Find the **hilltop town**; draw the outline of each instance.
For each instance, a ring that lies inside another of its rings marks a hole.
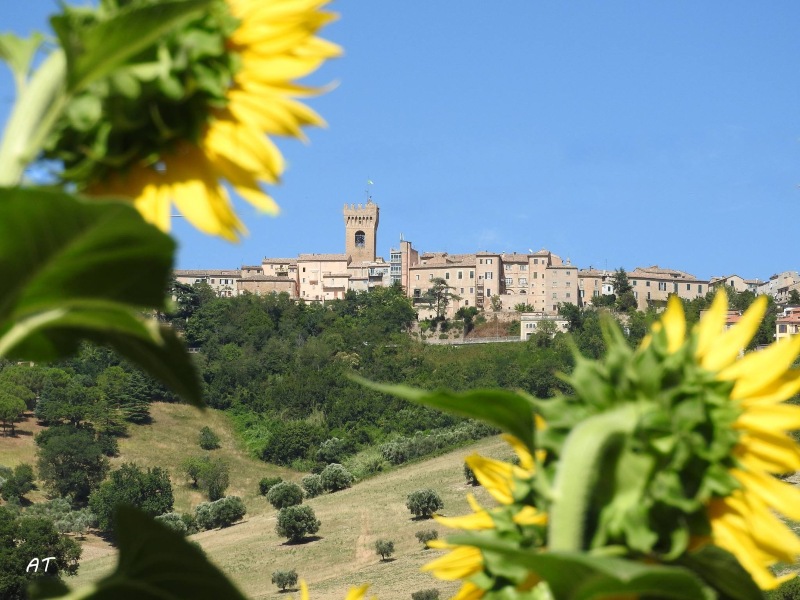
[[[434,280],[442,280],[453,294],[445,315],[450,317],[462,308],[471,307],[509,313],[521,305],[527,307],[525,312],[548,316],[558,315],[559,305],[568,304],[585,307],[597,304],[598,297],[614,294],[613,271],[580,267],[546,249],[528,253],[479,251],[474,253],[421,252],[401,236],[398,248],[391,248],[389,262],[376,254],[380,207],[370,199],[366,204],[345,204],[343,210],[345,245],[342,254],[303,253],[294,258],[264,257],[260,265],[244,265],[237,269],[175,270],[175,280],[184,284],[207,283],[219,296],[233,296],[245,293],[263,294],[284,292],[294,299],[310,302],[321,302],[343,298],[348,291],[362,291],[397,284],[420,306],[420,318],[430,316],[431,309],[425,307],[423,301]],[[704,280],[684,271],[654,265],[626,271],[639,310],[663,305],[671,294],[690,300],[704,296],[715,287],[724,285],[737,291],[771,295],[779,305],[788,303],[793,290],[800,291],[800,275],[796,270],[774,274],[765,280],[750,279],[734,274]],[[800,332],[800,312],[788,310],[780,321],[783,334]]]

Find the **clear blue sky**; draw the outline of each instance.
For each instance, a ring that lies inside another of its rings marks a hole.
[[[793,0],[759,3],[738,1],[560,2],[549,0],[446,1],[416,0],[340,0],[331,5],[342,16],[323,35],[345,47],[346,57],[328,63],[309,83],[340,82],[336,90],[309,103],[329,121],[329,128],[309,131],[311,144],[280,142],[290,166],[281,185],[271,190],[284,212],[276,219],[261,216],[239,204],[252,235],[237,246],[200,236],[177,218],[175,233],[180,242],[178,268],[220,268],[259,263],[263,256],[295,256],[301,252],[343,252],[342,204],[364,202],[367,178],[375,182],[370,194],[381,209],[378,250],[386,259],[401,233],[420,250],[457,252],[551,250],[581,267],[669,266],[705,277],[734,273],[764,279],[781,270],[800,268],[797,231],[800,217],[800,3]],[[13,2],[4,7],[2,29],[26,32],[42,26],[55,1]],[[12,92],[11,79],[2,73],[0,115],[7,114]]]

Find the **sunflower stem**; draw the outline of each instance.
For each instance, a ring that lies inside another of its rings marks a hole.
[[[65,89],[66,67],[65,53],[60,48],[52,51],[32,76],[29,83],[17,98],[5,128],[0,149],[0,186],[15,186],[21,182],[26,166],[37,156],[47,136],[66,105],[67,97]]]
[[[588,513],[601,466],[608,453],[619,447],[633,431],[641,414],[641,405],[628,404],[619,408],[598,414],[584,421],[574,428],[566,440],[553,487],[553,502],[550,509],[548,536],[548,547],[554,551],[580,551],[585,549]]]

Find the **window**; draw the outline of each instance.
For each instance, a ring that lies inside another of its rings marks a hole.
[[[491,272],[485,272],[484,277],[486,280],[490,280],[493,279],[493,273]]]
[[[306,272],[306,268],[304,266],[302,269],[302,272]]]
[[[557,299],[557,293],[555,292],[552,293],[552,298],[555,299]]]
[[[703,289],[702,291],[702,285],[698,285],[698,293],[702,293]]]
[[[521,271],[527,271],[527,265],[523,264],[519,266],[520,270]]]
[[[469,277],[470,279],[474,279],[474,272],[475,271],[471,270],[469,272]]]
[[[552,283],[552,287],[557,287],[557,281],[554,280]]]
[[[570,292],[567,292],[565,295],[566,298],[570,298],[571,296]]]
[[[420,277],[420,275],[418,274],[416,274],[416,280],[419,281]]]
[[[491,289],[487,288],[486,291],[486,295],[487,297],[491,296]]]
[[[666,291],[666,282],[658,282],[658,287],[659,291]]]
[[[433,275],[431,272],[429,275],[429,280],[432,280],[433,279]]]
[[[632,280],[631,283],[633,287],[634,285],[634,288],[637,284],[637,280]]]
[[[304,278],[302,278],[301,282],[304,283],[306,282],[306,279]]]
[[[534,258],[534,264],[539,264],[538,258]]]
[[[447,272],[445,274],[445,279],[448,280],[450,279],[450,274],[451,273]]]
[[[483,264],[483,259],[479,259],[479,264]]]
[[[787,329],[787,326],[784,324],[780,324],[778,327],[778,332],[781,333],[786,333]]]
[[[505,283],[508,287],[509,286],[513,285],[513,278],[511,277],[506,277],[505,279]]]
[[[464,287],[460,288],[460,293],[463,294],[464,294],[464,288],[462,288]]]
[[[647,300],[650,300],[651,298],[651,293],[649,292],[647,292]]]
[[[465,306],[469,306],[469,300],[465,300]]]
[[[569,276],[570,276],[571,272],[570,271],[566,271],[566,275]]]
[[[650,287],[650,281],[646,281],[646,287]]]
[[[210,279],[210,283],[213,284],[215,283],[215,279],[211,278],[213,279]]]
[[[360,230],[355,233],[355,244],[356,248],[364,248],[365,246],[365,232]]]
[[[567,281],[566,283],[566,287],[571,287],[571,282]]]
[[[678,292],[678,283],[673,283],[673,292],[677,294]]]
[[[421,296],[421,290],[416,288],[413,291],[413,297],[416,298],[420,298]]]
[[[688,284],[687,282],[686,287],[687,291],[691,289],[691,284]]]
[[[463,273],[462,271],[458,271],[457,274],[457,279],[461,280],[463,277]]]
[[[533,279],[538,279],[538,272],[534,272],[533,275]]]
[[[523,277],[522,276],[519,280],[519,284],[522,285],[527,285],[527,278]]]
[[[512,264],[506,264],[505,267],[506,270],[513,270],[514,265]]]
[[[486,259],[486,264],[488,265],[493,264],[493,259],[489,258]]]
[[[579,290],[579,298],[583,298],[585,297],[584,290]]]
[[[635,299],[639,300],[638,299],[638,292],[634,291],[634,295]]]
[[[593,297],[596,297],[600,295],[600,294],[598,290],[594,290],[593,293]]]
[[[469,292],[470,294],[474,294],[474,287],[470,287],[469,290]]]

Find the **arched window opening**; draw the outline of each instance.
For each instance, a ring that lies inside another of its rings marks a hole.
[[[365,247],[365,232],[360,230],[355,233],[355,245],[357,248],[361,248]]]

